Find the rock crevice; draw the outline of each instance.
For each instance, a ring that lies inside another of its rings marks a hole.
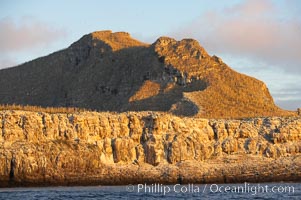
[[[197,118],[179,117],[164,113],[150,112],[132,112],[116,114],[110,113],[87,112],[70,114],[58,114],[40,113],[25,111],[8,111],[0,111],[1,126],[0,151],[0,186],[32,185],[79,184],[126,184],[136,182],[165,182],[172,183],[176,182],[178,177],[177,172],[181,173],[184,181],[199,182],[222,182],[257,181],[300,180],[301,152],[301,117],[285,117],[259,118],[240,120],[218,120]],[[269,165],[274,166],[270,174],[266,174],[266,169]],[[261,175],[254,177],[255,171]]]

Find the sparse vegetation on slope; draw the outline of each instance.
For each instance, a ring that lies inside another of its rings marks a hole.
[[[66,112],[72,112],[80,108],[101,111],[114,111],[118,112],[131,111],[143,111],[147,110],[169,112],[178,115],[212,118],[233,118],[267,116],[281,116],[296,115],[296,112],[282,110],[276,106],[264,83],[254,78],[239,73],[233,70],[216,56],[210,56],[196,40],[186,39],[179,41],[166,37],[161,37],[151,45],[140,42],[130,37],[128,33],[122,32],[100,31],[86,35],[66,49],[60,51],[13,68],[0,70],[0,104],[31,105],[23,109],[45,109]]]
[[[57,113],[63,113],[67,114],[69,113],[88,112],[92,112],[92,110],[82,108],[68,107],[40,107],[42,106],[19,105],[11,104],[13,105],[0,105],[0,111],[8,110],[12,111],[10,110],[30,111],[35,112],[42,112],[54,114]]]

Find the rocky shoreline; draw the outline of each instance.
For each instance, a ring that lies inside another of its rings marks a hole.
[[[105,113],[87,112],[68,114],[52,114],[40,112],[6,110],[0,112],[0,187],[29,186],[71,185],[117,185],[141,183],[225,183],[246,182],[301,181],[301,117],[280,117],[258,118],[235,120],[179,117],[164,113],[150,112]]]

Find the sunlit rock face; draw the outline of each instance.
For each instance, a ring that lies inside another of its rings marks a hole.
[[[276,181],[296,181],[301,179],[301,117],[287,117],[257,118],[237,120],[221,120],[180,117],[164,113],[154,112],[129,112],[118,114],[108,113],[86,112],[67,114],[6,110],[0,112],[0,186],[32,185],[57,185],[116,184],[140,183],[149,182],[176,183],[181,177],[181,181],[198,183],[211,182]]]

